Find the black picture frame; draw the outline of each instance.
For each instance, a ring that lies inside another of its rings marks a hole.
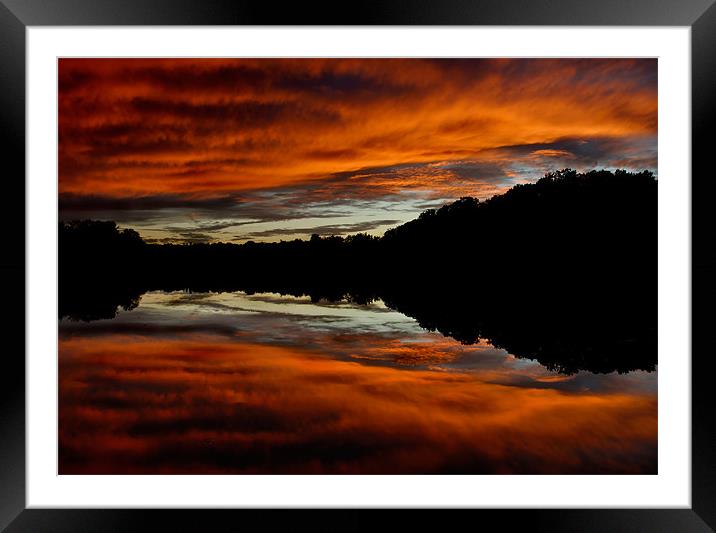
[[[25,201],[25,58],[27,26],[134,25],[484,25],[690,26],[692,41],[692,506],[688,509],[553,509],[452,511],[449,520],[467,519],[469,524],[500,524],[500,529],[533,528],[554,531],[711,531],[716,529],[716,419],[711,412],[711,358],[707,299],[716,294],[714,278],[716,260],[712,200],[716,182],[707,172],[707,160],[712,150],[709,133],[716,118],[716,0],[468,0],[416,1],[396,0],[350,5],[333,2],[294,3],[279,7],[268,2],[215,0],[0,0],[0,104],[4,205],[0,211],[5,227],[5,250],[0,255],[0,274],[8,300],[3,307],[2,323],[6,341],[2,351],[5,371],[0,389],[2,438],[0,442],[0,527],[12,531],[134,531],[148,529],[188,531],[222,531],[255,526],[343,530],[373,529],[386,522],[385,510],[281,510],[92,510],[26,509],[25,456]],[[400,514],[401,527],[445,527],[445,512],[426,510]]]

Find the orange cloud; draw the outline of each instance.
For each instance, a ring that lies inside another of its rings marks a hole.
[[[480,473],[654,473],[656,462],[657,408],[654,396],[631,393],[581,393],[493,384],[483,380],[490,375],[372,366],[336,360],[305,349],[263,345],[196,334],[179,339],[166,340],[120,335],[97,337],[63,338],[60,342],[60,473],[422,473],[443,472]],[[433,357],[426,349],[412,349],[396,343],[382,346],[380,351],[395,351],[394,357],[415,357],[423,363]]]
[[[366,168],[474,157],[503,146],[551,142],[565,138],[614,138],[656,135],[656,60],[467,60],[291,59],[61,59],[59,65],[59,123],[60,193],[141,196],[168,193],[207,196],[222,191],[240,191],[282,187],[318,180],[334,174]]]
[[[284,236],[319,233],[351,234],[351,228],[371,227],[379,235],[387,208],[401,213],[390,217],[396,224],[415,218],[422,210],[466,196],[488,198],[516,184],[538,178],[548,171],[569,167],[581,170],[599,167],[656,170],[657,86],[655,59],[72,59],[59,60],[59,171],[60,217],[108,219],[138,230],[144,238],[157,242],[275,240]],[[243,225],[241,231],[203,231],[207,226],[226,225],[230,221]],[[323,228],[314,222],[332,215]],[[296,228],[306,228],[306,234],[296,234]],[[296,219],[315,219],[306,224]]]

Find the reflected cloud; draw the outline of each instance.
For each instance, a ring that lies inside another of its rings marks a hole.
[[[60,473],[451,473],[656,473],[656,400],[652,395],[576,393],[482,382],[475,374],[366,365],[331,358],[312,350],[225,339],[205,334],[187,333],[177,340],[118,334],[92,339],[62,338],[60,352]]]

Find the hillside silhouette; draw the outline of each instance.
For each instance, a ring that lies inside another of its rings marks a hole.
[[[657,182],[652,173],[565,170],[548,174],[535,183],[519,185],[486,201],[466,197],[436,210],[425,211],[416,219],[388,231],[380,238],[362,234],[346,237],[319,237],[274,243],[216,244],[146,244],[134,230],[120,230],[114,222],[80,221],[59,224],[60,316],[83,320],[113,317],[118,308],[131,309],[145,290],[165,290],[275,292],[335,301],[346,298],[361,304],[380,297],[390,307],[416,319],[420,325],[469,345],[483,338],[519,357],[535,359],[547,367],[567,374],[586,369],[595,372],[653,370],[656,365],[657,282]]]

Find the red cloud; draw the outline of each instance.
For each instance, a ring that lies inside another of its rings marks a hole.
[[[160,194],[214,195],[221,191],[241,191],[289,186],[363,168],[480,157],[501,146],[551,142],[563,138],[626,138],[655,135],[657,111],[656,59],[571,60],[531,59],[520,60],[312,59],[61,59],[59,63],[59,134],[60,192],[101,196],[146,196]],[[433,187],[433,175],[415,176],[422,188]],[[375,187],[409,187],[415,184],[377,181]]]

